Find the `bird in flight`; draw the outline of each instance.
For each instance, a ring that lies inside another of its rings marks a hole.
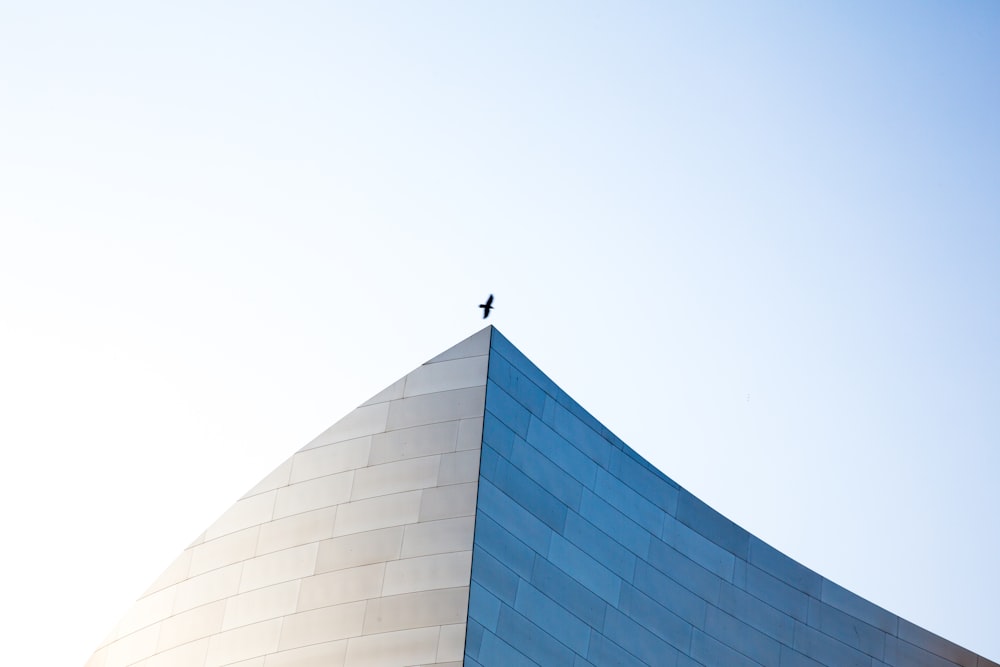
[[[491,309],[493,308],[492,304],[494,297],[491,293],[488,298],[484,304],[480,304],[479,307],[483,309],[483,319],[486,319],[489,315]]]

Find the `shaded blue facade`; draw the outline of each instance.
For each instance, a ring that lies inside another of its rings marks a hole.
[[[802,566],[723,517],[655,469],[573,401],[494,329],[491,340],[465,654],[465,665],[679,666],[874,667],[882,666],[997,667],[994,663],[885,611]]]

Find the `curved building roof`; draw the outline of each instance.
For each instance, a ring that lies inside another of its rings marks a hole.
[[[998,665],[886,611],[813,572],[726,519],[661,473],[580,407],[491,326],[427,362],[370,399],[280,464],[192,543],[133,606],[87,663],[87,667],[254,667],[570,665],[833,667],[994,667]]]

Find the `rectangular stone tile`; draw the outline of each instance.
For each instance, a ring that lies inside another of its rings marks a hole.
[[[749,550],[749,562],[764,571],[815,598],[820,598],[822,591],[822,577],[755,537],[751,536]]]
[[[746,587],[747,592],[774,607],[790,615],[803,623],[807,622],[808,616],[808,595],[786,584],[752,565],[748,565]]]
[[[218,537],[239,531],[271,520],[273,513],[276,491],[271,491],[239,500],[205,531],[205,540],[212,540]]]
[[[723,585],[720,596],[719,607],[733,616],[739,618],[758,630],[789,646],[793,644],[795,623],[794,618],[733,585]]]
[[[821,601],[880,629],[891,635],[897,635],[899,618],[887,611],[828,580],[824,579],[822,583]]]
[[[627,647],[628,651],[650,665],[675,664],[677,659],[678,650],[633,620],[616,609],[609,607],[603,633],[610,639],[621,646]]]
[[[465,622],[453,624],[441,625],[436,655],[436,667],[461,667],[461,662],[464,650],[465,634]]]
[[[422,494],[419,506],[419,522],[463,516],[470,516],[476,514],[477,483],[458,484],[425,489]]]
[[[643,463],[629,455],[630,450],[612,450],[610,472],[626,484],[669,515],[675,515],[679,494],[679,490],[677,486],[656,469]]]
[[[203,665],[207,655],[209,639],[206,638],[180,645],[152,656],[138,664],[137,667],[176,667],[176,665]],[[87,667],[92,667],[89,662]]]
[[[420,395],[393,401],[389,403],[388,421],[386,431],[434,422],[439,422],[483,416],[485,402],[485,387],[470,388]]]
[[[636,563],[635,587],[695,627],[703,627],[708,602],[691,592],[680,584],[644,561],[640,561]]]
[[[681,584],[686,588],[712,604],[718,604],[721,588],[724,582],[720,577],[706,569],[657,539],[652,539],[650,544],[649,563]]]
[[[354,471],[353,470],[296,483],[278,490],[274,513],[274,519],[281,518],[295,514],[341,504],[349,500],[354,477]]]
[[[513,607],[518,584],[520,577],[512,570],[495,558],[480,545],[474,551],[472,563],[472,581],[481,585],[493,595]]]
[[[583,484],[553,462],[528,442],[519,439],[516,447],[513,447],[508,461],[519,471],[567,506],[575,511],[579,510]]]
[[[594,488],[598,466],[595,462],[537,417],[531,417],[526,438],[529,443],[574,479],[590,489]]]
[[[455,451],[461,422],[454,420],[394,430],[375,435],[372,439],[369,463],[373,465]]]
[[[459,422],[459,429],[456,446],[456,451],[462,451],[472,449],[479,449],[482,441],[484,425],[484,417],[479,417],[464,419]]]
[[[438,485],[447,485],[472,482],[477,482],[479,477],[480,463],[480,448],[440,455],[441,459],[438,480]]]
[[[471,551],[451,553],[397,560],[386,564],[385,577],[382,591],[382,595],[390,595],[427,590],[468,586],[471,578]]]
[[[475,517],[469,516],[412,524],[405,527],[401,556],[405,558],[458,551],[467,551],[472,549]]]
[[[257,543],[256,555],[261,555],[288,548],[320,541],[332,537],[336,512],[336,507],[328,507],[293,515],[266,523],[261,525]]]
[[[242,594],[231,597],[226,600],[222,629],[227,630],[283,616],[295,612],[299,590],[299,580],[294,580],[283,583],[250,591]]]
[[[622,582],[621,578],[582,550],[558,535],[553,535],[552,543],[548,555],[549,560],[558,567],[582,583],[588,588],[612,604],[617,604]]]
[[[597,463],[600,468],[608,469],[612,447],[609,442],[602,437],[578,417],[559,404],[553,407],[552,429]]]
[[[884,658],[885,641],[886,633],[879,629],[811,597],[809,604],[808,625],[834,638],[879,660]],[[975,667],[974,661],[970,667]]]
[[[483,445],[491,447],[505,457],[510,457],[514,441],[518,437],[515,432],[490,411],[487,411],[484,417],[482,440]]]
[[[501,354],[491,354],[489,360],[489,379],[497,384],[515,400],[535,415],[542,416],[546,393],[506,360]]]
[[[405,376],[396,381],[377,393],[368,400],[363,403],[361,407],[372,405],[379,403],[386,403],[392,400],[402,398],[403,396],[403,390],[405,383]]]
[[[204,667],[218,667],[257,656],[262,656],[267,653],[277,650],[279,637],[281,631],[282,619],[275,619],[242,627],[214,635],[210,639]]]
[[[292,461],[292,457],[290,457],[281,464],[262,479],[257,484],[244,494],[243,499],[279,488],[288,484],[290,478]]]
[[[489,354],[491,337],[494,330],[493,326],[487,326],[427,362],[432,363],[473,356],[479,356]]]
[[[474,576],[470,587],[468,617],[476,621],[491,632],[496,632],[499,613],[502,603],[491,591],[478,584]]]
[[[362,634],[367,635],[414,628],[447,625],[459,623],[463,624],[463,642],[464,640],[464,623],[467,615],[470,594],[468,586],[459,588],[441,589],[377,598],[368,601]]]
[[[594,628],[603,628],[608,603],[594,592],[547,560],[539,558],[535,560],[530,580],[531,584],[538,590],[582,620],[586,624]]]
[[[566,526],[563,534],[565,538],[577,546],[591,554],[625,581],[631,582],[634,575],[636,555],[585,519],[573,512],[568,512],[566,520]]]
[[[482,626],[472,619],[467,620],[466,649],[466,653],[465,660],[467,664],[474,658],[478,657],[484,635],[487,633]]]
[[[326,540],[319,544],[315,570],[317,574],[330,571],[393,560],[400,556],[404,527],[400,526],[351,534]]]
[[[264,667],[343,667],[346,656],[347,639],[311,645],[267,655],[265,659]]]
[[[238,563],[233,565],[210,571],[204,574],[190,578],[178,584],[174,601],[174,614],[179,613],[210,602],[216,601],[237,593],[240,582],[243,563]]]
[[[333,535],[338,536],[417,522],[419,516],[422,491],[418,490],[371,498],[342,504],[338,506]]]
[[[698,499],[685,491],[679,495],[676,518],[680,521],[713,542],[729,551],[739,558],[746,559],[749,546],[749,533]]]
[[[677,658],[677,663],[676,667],[703,667],[700,663],[695,660],[688,655],[684,653],[678,653]]]
[[[762,633],[738,619],[713,606],[708,606],[704,631],[723,643],[763,665],[777,665],[780,660],[780,643],[774,639]]]
[[[490,443],[484,443],[481,452],[480,478],[486,480],[492,480],[495,478],[497,469],[501,462],[506,460]],[[524,441],[515,436],[516,442],[520,444]]]
[[[977,656],[970,651],[947,640],[929,631],[901,618],[899,622],[898,638],[959,665],[963,667],[976,667]]]
[[[386,428],[391,403],[386,402],[359,407],[330,427],[303,447],[300,451],[370,435],[383,432]]]
[[[511,464],[505,458],[498,459],[495,473],[488,480],[515,502],[545,524],[552,530],[562,532],[566,520],[567,506],[541,486]],[[480,495],[482,499],[482,489]]]
[[[147,596],[182,581],[188,577],[192,552],[190,547],[184,551],[161,573],[150,587],[142,595]]]
[[[420,395],[485,385],[489,356],[483,355],[424,364],[413,371],[406,376],[403,395],[404,398]]]
[[[677,649],[686,652],[690,646],[692,634],[692,625],[637,589],[631,586],[623,586],[620,601],[618,607],[620,611]]]
[[[591,627],[575,616],[524,580],[519,580],[514,609],[526,619],[582,656],[587,654]]]
[[[593,665],[613,665],[617,667],[648,667],[648,665],[596,630],[591,633],[591,639],[587,658]],[[672,667],[674,663],[663,663],[663,667]]]
[[[480,480],[479,489],[479,510],[509,530],[513,535],[536,551],[542,554],[547,553],[552,535],[552,529],[537,516],[520,505],[485,478]]]
[[[647,558],[652,537],[650,533],[599,497],[585,489],[581,499],[580,515],[594,525],[634,553],[640,558]]]
[[[228,663],[225,667],[265,667],[265,656],[262,655],[232,663]]]
[[[871,667],[872,663],[871,657],[831,637],[801,623],[796,623],[793,649],[823,664],[841,667]]]
[[[494,382],[490,381],[487,383],[486,404],[486,411],[495,417],[517,435],[522,437],[526,436],[531,414],[528,410]]]
[[[893,667],[956,667],[956,664],[916,646],[892,636],[886,636],[886,656],[884,664]]]
[[[157,644],[158,626],[153,625],[125,636],[107,647],[107,656],[104,663],[108,667],[122,667],[133,664],[138,661],[155,653]]]
[[[157,651],[166,651],[180,645],[210,636],[222,630],[223,619],[227,602],[225,599],[199,606],[166,619],[160,624],[157,646]]]
[[[363,625],[366,602],[359,601],[350,603],[292,614],[283,619],[278,650],[282,651],[303,646],[322,643],[361,635]]]
[[[693,635],[690,655],[704,665],[724,665],[728,667],[759,667],[759,664],[748,657],[727,646],[700,630],[695,629]]]
[[[829,667],[828,665],[824,665],[798,652],[786,645],[782,645],[779,661],[779,667]]]
[[[405,630],[351,638],[348,642],[347,653],[345,667],[361,666],[370,667],[395,667],[399,665],[416,665],[434,662],[439,636],[439,627]]]
[[[734,562],[734,569],[731,581],[734,586],[741,588],[745,590],[746,586],[746,575],[748,566],[746,561],[742,559],[736,558]]]
[[[736,558],[731,552],[716,544],[699,533],[671,517],[667,516],[664,523],[662,541],[697,564],[713,573],[726,581],[731,581],[733,577]]]
[[[605,470],[597,470],[595,486],[595,493],[651,533],[658,537],[662,534],[665,512]]]
[[[519,350],[514,346],[499,332],[494,330],[494,335],[491,342],[491,356],[498,355],[504,359],[541,389],[548,394],[565,393]]]
[[[529,578],[531,574],[536,552],[523,542],[516,538],[497,522],[482,512],[479,512],[476,519],[474,545],[478,555],[478,550],[483,549],[523,578]]]
[[[316,557],[319,544],[313,543],[279,551],[251,559],[244,564],[242,576],[240,580],[240,593],[312,575],[315,570]]]
[[[517,650],[540,665],[562,665],[571,664],[573,660],[573,652],[546,632],[509,607],[503,605],[501,609],[497,627],[497,636],[506,639],[512,644],[516,641]]]
[[[538,667],[538,664],[492,633],[486,632],[482,636],[480,654],[488,657],[489,663],[511,667]]]
[[[363,437],[301,451],[294,455],[290,479],[290,483],[296,483],[316,478],[365,467],[368,463],[374,437],[369,435]]]
[[[440,464],[440,454],[431,456],[408,459],[367,467],[354,471],[354,481],[350,497],[352,501],[410,491],[436,486]]]
[[[205,542],[193,548],[189,574],[192,576],[235,563],[252,557],[255,551],[259,527],[255,526],[250,528]]]
[[[139,599],[119,622],[112,634],[116,638],[121,637],[166,618],[171,616],[176,595],[176,588],[168,588]]]
[[[302,579],[298,599],[297,611],[303,611],[377,597],[381,594],[383,577],[386,569],[386,563],[374,563],[325,573]]]

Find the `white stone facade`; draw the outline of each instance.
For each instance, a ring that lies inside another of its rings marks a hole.
[[[86,667],[315,667],[397,665],[459,666],[463,660],[490,335],[488,327],[423,365],[372,398],[286,460],[226,512],[174,561],[132,608],[88,662]]]

